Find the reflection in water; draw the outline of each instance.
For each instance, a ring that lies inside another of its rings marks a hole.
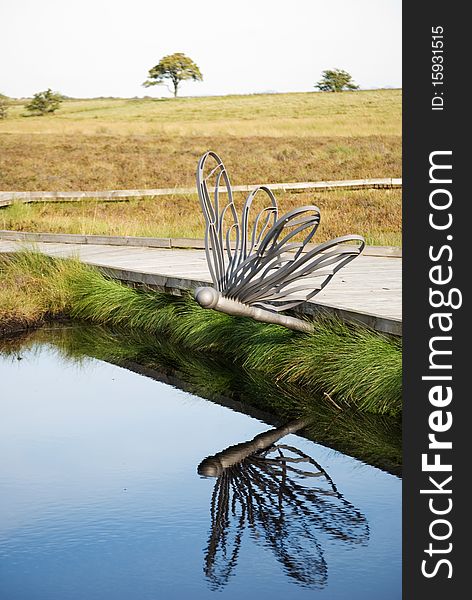
[[[310,395],[307,389],[283,385],[203,355],[199,357],[137,332],[112,332],[87,326],[30,332],[22,338],[0,342],[1,434],[3,451],[0,482],[2,489],[0,597],[11,598],[135,598],[138,585],[140,600],[187,598],[207,600],[215,594],[229,600],[245,597],[299,600],[310,598],[365,600],[400,596],[400,480],[345,456],[350,452],[366,461],[397,469],[400,451],[398,428],[394,421],[338,409],[332,403]],[[223,452],[201,466],[202,474],[225,477],[214,492],[211,533],[208,507],[216,479],[203,481],[187,475],[204,457],[277,423],[276,413],[283,422],[302,416],[309,424],[294,437],[278,438],[296,427],[263,433],[252,441]],[[364,518],[332,488],[323,469],[309,458],[314,457],[333,477],[338,487],[369,518],[370,540]],[[213,401],[207,402],[102,362],[109,361]],[[308,435],[324,445],[343,450],[343,455],[303,439]],[[235,536],[243,537],[237,546]]]
[[[287,575],[304,587],[323,588],[327,583],[328,569],[322,544],[322,536],[350,545],[368,545],[369,527],[365,516],[344,498],[327,472],[312,458],[293,446],[274,443],[281,438],[302,428],[305,422],[295,421],[287,426],[271,430],[257,436],[251,441],[236,445],[205,459],[198,467],[198,474],[217,478],[211,500],[211,531],[206,552],[204,570],[213,590],[224,588],[236,566],[245,529],[255,542],[271,549]]]

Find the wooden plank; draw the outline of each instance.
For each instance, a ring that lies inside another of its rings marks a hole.
[[[175,188],[91,191],[0,191],[0,207],[8,206],[12,201],[20,201],[25,203],[34,202],[48,202],[70,200],[98,199],[111,201],[135,197],[139,198],[176,195],[192,195],[197,193],[196,187],[188,188],[173,187]],[[301,182],[241,185],[231,187],[236,192],[249,192],[262,185],[272,190],[293,191],[347,189],[366,189],[397,188],[402,187],[402,178],[375,178],[373,179],[341,180],[332,180],[313,182]],[[226,189],[222,188],[220,193],[226,193]]]
[[[210,283],[210,278],[204,251],[165,248],[123,247],[112,245],[74,244],[35,242],[31,244],[0,239],[0,252],[11,253],[26,247],[34,248],[49,255],[65,257],[72,256],[78,257],[85,263],[99,267],[114,277],[128,283],[139,283],[176,294]],[[313,301],[303,304],[298,311],[307,314],[313,314],[320,311],[327,311],[338,315],[343,319],[359,321],[379,331],[401,336],[401,258],[379,257],[361,255],[333,277],[329,285],[316,296]]]
[[[15,241],[60,243],[73,244],[81,243],[80,244],[128,246],[156,248],[197,249],[205,249],[205,243],[203,239],[169,238],[161,238],[126,236],[114,236],[79,234],[45,233],[39,233],[5,230],[0,230],[0,239]],[[397,258],[402,256],[402,251],[401,247],[388,246],[366,246],[363,252],[363,256],[388,256]],[[304,248],[308,251],[315,247],[316,244],[309,244]]]

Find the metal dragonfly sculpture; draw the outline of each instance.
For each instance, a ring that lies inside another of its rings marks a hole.
[[[312,204],[293,209],[280,217],[276,197],[268,187],[260,186],[251,191],[245,201],[240,219],[237,212],[228,174],[222,161],[216,153],[209,151],[203,155],[199,161],[196,175],[199,198],[206,224],[205,245],[207,261],[214,287],[200,287],[195,290],[195,298],[202,307],[215,309],[229,314],[250,317],[260,321],[279,324],[300,331],[311,331],[312,327],[307,321],[280,313],[311,299],[326,286],[336,272],[361,253],[365,245],[364,239],[358,235],[341,236],[308,249],[307,245],[311,242],[320,222],[320,209]],[[251,207],[255,202],[257,196],[257,201],[263,197],[263,206],[252,220]]]

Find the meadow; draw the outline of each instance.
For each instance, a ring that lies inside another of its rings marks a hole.
[[[11,108],[9,118],[0,123],[0,132],[31,134],[140,135],[226,137],[303,137],[334,136],[361,137],[373,135],[401,136],[401,90],[374,90],[372,91],[346,92],[336,94],[311,92],[307,93],[266,94],[181,98],[173,99],[133,98],[129,99],[107,98],[76,100],[66,100],[55,115],[43,117],[26,116],[23,102],[17,100]]]
[[[387,90],[332,94],[281,94],[168,100],[136,99],[67,100],[54,116],[26,117],[23,102],[16,102],[7,119],[0,122],[0,190],[102,190],[193,186],[197,159],[210,148],[221,154],[234,184],[269,183],[401,176],[401,90]],[[222,355],[248,373],[258,372],[266,379],[295,386],[342,403],[342,408],[394,415],[401,413],[401,341],[332,319],[316,319],[314,334],[299,334],[283,328],[201,309],[189,296],[177,297],[127,287],[76,261],[52,260],[36,253],[19,253],[14,258],[0,257],[0,335],[38,326],[52,319],[70,319],[162,337],[185,352],[212,356]],[[193,238],[203,236],[203,222],[196,195],[173,196],[114,202],[88,201],[29,204],[16,203],[0,210],[0,229]],[[401,190],[368,190],[277,194],[282,211],[303,204],[317,204],[323,213],[317,241],[345,233],[362,233],[370,244],[399,245],[401,237]],[[244,195],[236,194],[236,202],[240,207]]]
[[[217,151],[226,163],[233,184],[269,183],[401,176],[401,89],[335,93],[302,93],[168,99],[110,99],[66,100],[54,116],[25,117],[24,103],[17,101],[11,109],[8,118],[0,122],[0,190],[103,190],[193,186],[197,160],[208,148]],[[173,197],[116,203],[88,202],[7,208],[0,211],[0,228],[9,229],[135,235],[154,235],[160,237],[202,237],[202,224],[195,197]],[[321,239],[347,232],[360,232],[373,244],[399,245],[401,237],[401,193],[397,190],[367,190],[355,192],[277,194],[283,211],[297,204],[316,203],[322,210]]]

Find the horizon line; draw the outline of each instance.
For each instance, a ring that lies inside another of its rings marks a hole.
[[[171,96],[152,96],[148,95],[138,96],[108,96],[104,95],[96,96],[69,96],[66,94],[61,94],[65,100],[86,100],[109,99],[143,100],[147,99],[156,100],[172,100],[202,98],[219,98],[235,96],[273,95],[304,94],[327,94],[354,93],[374,91],[391,91],[402,90],[402,86],[389,86],[385,87],[381,87],[363,88],[355,90],[344,90],[340,92],[322,91],[318,90],[296,91],[288,91],[284,92],[274,91],[248,92],[220,94],[184,95],[175,97]],[[29,100],[34,96],[20,96],[22,97],[6,96],[13,100]]]

